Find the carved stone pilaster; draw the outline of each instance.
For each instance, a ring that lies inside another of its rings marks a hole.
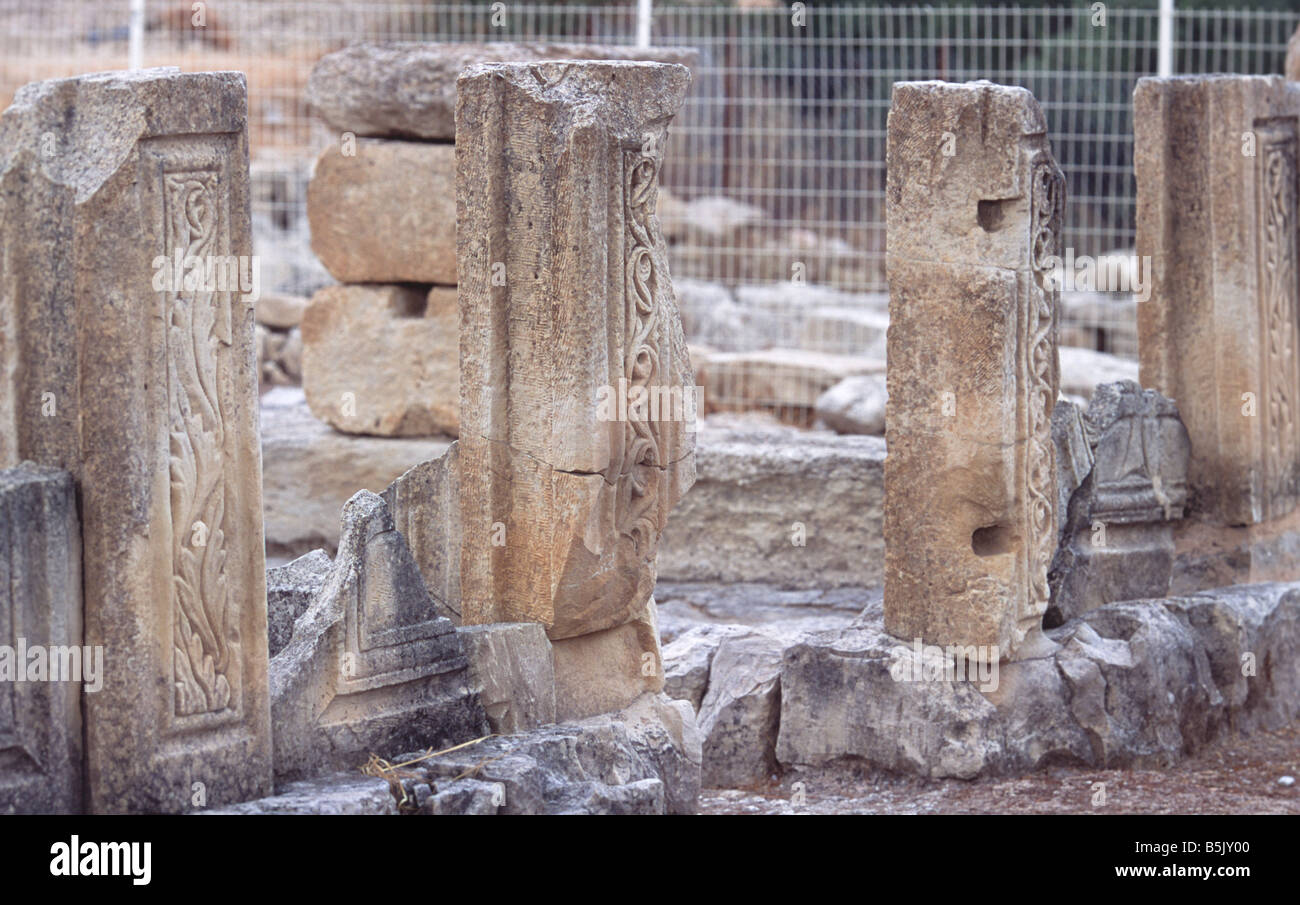
[[[891,324],[889,333],[885,535],[885,622],[891,634],[934,644],[981,648],[980,657],[1009,657],[1035,645],[1049,597],[1047,575],[1057,541],[1057,494],[1050,418],[1060,384],[1055,335],[1059,293],[1051,277],[1060,255],[1065,182],[1049,150],[1043,114],[1028,91],[989,84],[924,82],[895,84],[889,123],[887,210]]]
[[[543,623],[554,642],[626,628],[636,639],[651,633],[629,627],[651,623],[657,540],[673,505],[694,481],[692,404],[694,386],[655,208],[668,124],[682,102],[690,75],[682,66],[652,63],[560,62],[478,65],[459,79],[457,118],[459,284],[461,312],[461,429],[460,440],[461,600],[464,623],[534,621]],[[611,667],[642,677],[641,653],[655,659],[650,685],[661,683],[657,643],[612,646],[637,651],[637,663]],[[563,687],[566,656],[557,649],[557,682]]]
[[[240,73],[185,74],[164,69],[88,76],[25,86],[0,122],[0,230],[6,252],[0,278],[0,320],[11,327],[1,349],[0,409],[6,416],[4,455],[67,468],[77,482],[82,514],[85,644],[103,648],[104,689],[85,695],[88,800],[94,811],[179,811],[266,795],[271,785],[265,586],[252,291],[255,287],[249,221],[245,83]]]
[[[1175,399],[1191,438],[1189,511],[1199,519],[1223,525],[1249,525],[1276,520],[1295,510],[1300,494],[1300,419],[1296,410],[1300,383],[1300,274],[1297,270],[1297,138],[1300,119],[1300,85],[1275,76],[1195,76],[1141,80],[1135,92],[1135,165],[1138,192],[1137,251],[1140,260],[1150,260],[1150,299],[1137,306],[1142,384]]]

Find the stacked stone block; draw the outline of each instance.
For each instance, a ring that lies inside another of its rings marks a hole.
[[[390,43],[354,45],[323,58],[314,69],[308,85],[309,103],[337,133],[337,140],[321,152],[307,193],[313,252],[341,285],[319,291],[302,318],[302,380],[308,402],[315,415],[343,432],[391,436],[460,435],[457,311],[455,106],[456,76],[469,64],[497,61],[556,59],[645,59],[671,62],[692,61],[695,52],[674,48],[642,49],[583,45]]]

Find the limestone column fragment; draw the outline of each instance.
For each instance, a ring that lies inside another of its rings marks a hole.
[[[1277,76],[1192,76],[1140,80],[1134,94],[1137,197],[1137,256],[1150,262],[1151,298],[1138,306],[1141,384],[1174,399],[1191,438],[1189,515],[1219,525],[1256,525],[1294,512],[1300,495],[1300,349],[1297,308],[1300,303],[1297,262],[1297,124],[1300,120],[1300,85]]]
[[[605,62],[483,63],[465,70],[458,83],[456,154],[461,363],[460,512],[462,533],[460,586],[464,623],[540,621],[556,645],[557,706],[562,719],[580,709],[618,706],[617,700],[586,687],[587,702],[565,708],[565,677],[588,673],[591,656],[616,657],[600,670],[609,689],[631,679],[629,692],[662,686],[652,600],[658,538],[671,508],[695,480],[690,398],[694,385],[655,208],[668,124],[683,102],[689,71],[676,64]]]
[[[1056,345],[1057,294],[1050,277],[1060,248],[1065,183],[1050,151],[1044,115],[1029,91],[987,83],[896,83],[888,122],[887,259],[891,315],[888,343],[884,536],[886,540],[884,609],[886,629],[899,638],[982,649],[981,656],[1015,657],[1035,648],[1048,598],[1047,572],[1057,543],[1057,498],[1050,421],[1060,382]]]
[[[271,790],[271,744],[267,688],[267,638],[251,241],[248,188],[247,99],[244,75],[156,69],[34,83],[21,89],[0,121],[0,432],[0,466],[26,459],[72,472],[81,510],[85,644],[104,651],[103,689],[84,696],[88,799],[94,812],[179,811],[266,796]]]

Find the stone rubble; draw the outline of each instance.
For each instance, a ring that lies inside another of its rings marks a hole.
[[[1292,654],[1300,642],[1300,587],[1300,583],[1235,586],[1163,600],[1110,602],[1047,632],[1057,649],[1047,657],[1000,664],[998,671],[968,680],[943,648],[924,649],[919,659],[914,646],[884,633],[879,597],[846,627],[803,632],[793,620],[783,626],[707,625],[690,630],[665,648],[666,668],[683,695],[723,683],[714,700],[734,699],[729,720],[709,722],[701,709],[705,784],[714,776],[721,786],[747,785],[765,778],[765,773],[857,764],[930,778],[973,778],[1017,774],[1053,766],[1153,768],[1168,766],[1230,732],[1280,728],[1300,717],[1300,660]],[[747,643],[765,652],[739,669],[720,655],[726,645]],[[780,715],[774,722],[763,703],[778,698]],[[768,665],[774,648],[781,660],[774,678]],[[763,759],[771,751],[774,768]]]
[[[1048,576],[1052,594],[1044,625],[1053,626],[1099,605],[1113,601],[1165,597],[1169,592],[1175,556],[1172,522],[1182,519],[1188,494],[1187,470],[1191,447],[1174,402],[1132,381],[1099,385],[1081,421],[1088,465],[1083,477],[1067,476],[1074,484],[1061,526],[1061,541]]]
[[[269,656],[273,658],[289,644],[296,622],[307,610],[327,578],[332,564],[331,557],[320,548],[279,567],[267,568],[267,583]]]
[[[883,436],[885,431],[885,414],[888,396],[886,382],[882,375],[866,375],[845,378],[827,390],[818,398],[814,408],[816,417],[831,429],[841,434],[864,434]]]
[[[325,772],[360,767],[371,753],[421,747],[444,747],[487,734],[488,724],[459,634],[449,619],[436,615],[418,567],[381,497],[361,490],[343,507],[340,549],[306,611],[296,620],[289,643],[270,661],[271,708],[277,782],[305,778]]]
[[[647,693],[620,711],[486,741],[419,764],[431,792],[419,807],[420,813],[579,814],[694,814],[700,790],[701,743],[689,705]],[[417,752],[394,760],[398,762],[420,756]]]

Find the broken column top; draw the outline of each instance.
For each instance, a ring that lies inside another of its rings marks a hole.
[[[313,69],[306,90],[310,105],[330,126],[362,136],[451,141],[455,137],[456,77],[469,66],[490,62],[558,60],[611,60],[659,62],[694,66],[699,56],[695,50],[681,47],[642,48],[584,44],[387,42],[356,44],[323,57]]]
[[[1218,103],[1261,104],[1292,103],[1286,98],[1295,96],[1300,90],[1300,85],[1278,75],[1203,74],[1140,78],[1134,89],[1134,109],[1137,114],[1143,114],[1145,106],[1156,102],[1155,98],[1175,98],[1177,103],[1187,103],[1191,94],[1213,96]],[[1233,136],[1239,140],[1241,130],[1236,123],[1223,123],[1225,130],[1233,130]]]
[[[74,182],[81,189],[83,181],[93,191],[91,180],[75,177],[89,168],[105,176],[115,170],[137,140],[161,135],[204,134],[216,131],[240,131],[245,125],[247,110],[245,75],[237,71],[184,73],[175,67],[161,67],[132,71],[112,71],[30,83],[18,88],[11,106],[0,115],[0,173],[9,167],[19,155],[40,148],[42,173],[57,183]],[[46,132],[53,133],[56,143],[46,151],[41,141]]]
[[[457,86],[469,80],[487,77],[499,79],[526,96],[529,101],[561,109],[569,121],[577,125],[585,120],[604,129],[617,140],[644,145],[649,131],[664,128],[681,107],[690,81],[690,71],[684,66],[668,63],[617,61],[559,61],[481,63],[466,68],[457,81]]]
[[[20,281],[0,290],[0,308],[9,296],[22,302],[42,324],[26,327],[30,335],[41,338],[40,347],[19,365],[12,359],[7,370],[23,383],[11,394],[0,389],[0,467],[29,458],[77,470],[73,430],[85,422],[76,416],[78,394],[69,376],[77,356],[60,345],[72,335],[64,303],[37,304],[41,273],[55,273],[75,244],[68,233],[62,243],[52,219],[64,197],[77,206],[92,200],[130,161],[138,143],[159,137],[245,132],[247,107],[245,76],[240,71],[185,73],[172,66],[133,71],[106,72],[28,83],[18,90],[11,105],[0,114],[0,197],[6,194],[12,226],[6,251],[9,262],[28,260],[33,282],[25,289]],[[45,418],[38,407],[19,405],[36,389],[54,394],[65,417]],[[115,264],[132,268],[147,291],[153,273],[148,267],[152,254],[120,258]],[[46,218],[45,235],[24,218]],[[5,349],[5,319],[0,316],[0,349]]]
[[[1035,98],[1027,89],[981,81],[962,83],[922,81],[894,83],[888,122],[907,122],[907,130],[888,129],[886,213],[888,254],[911,259],[977,264],[1017,269],[1029,266],[1033,249],[1018,233],[1006,229],[1027,214],[1031,193],[1022,182],[1029,177],[1028,157],[1048,147],[1046,120]]]

